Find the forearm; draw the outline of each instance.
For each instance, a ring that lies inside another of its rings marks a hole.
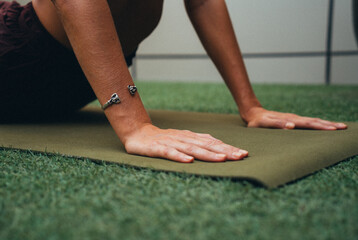
[[[151,122],[144,108],[138,93],[133,96],[130,95],[127,89],[127,85],[134,85],[127,67],[108,4],[106,0],[99,0],[95,2],[85,0],[67,1],[58,0],[54,2],[68,38],[84,73],[86,76],[98,99],[102,105],[107,101],[114,92],[118,94],[122,103],[113,105],[105,110],[105,114],[119,137],[124,142],[127,135],[141,125]]]
[[[234,32],[227,8],[224,0],[185,0],[186,8],[190,19],[204,47],[220,73],[231,92],[234,99],[239,108],[242,115],[248,111],[253,107],[261,106],[252,89],[236,38]]]

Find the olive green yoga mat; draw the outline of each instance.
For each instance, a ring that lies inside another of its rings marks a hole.
[[[251,180],[268,187],[275,187],[302,177],[347,158],[358,154],[358,123],[348,123],[348,130],[334,131],[260,129],[247,128],[238,115],[215,114],[153,110],[149,112],[154,124],[162,128],[188,129],[196,132],[209,133],[229,144],[246,149],[250,152],[250,156],[243,161],[229,161],[221,163],[210,163],[196,160],[191,164],[178,163],[162,159],[130,155],[126,153],[123,146],[108,123],[100,110],[92,107],[83,110],[73,118],[54,122],[34,123],[0,124],[0,146],[61,154],[130,165],[141,167],[147,167],[159,170],[191,173],[200,175],[226,177]]]

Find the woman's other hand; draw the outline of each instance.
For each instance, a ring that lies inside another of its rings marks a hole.
[[[246,122],[248,127],[278,128],[283,129],[289,129],[300,128],[304,129],[327,130],[339,130],[346,129],[347,125],[343,123],[340,123],[323,120],[319,118],[302,117],[295,114],[287,113],[282,113],[273,111],[269,111],[261,107],[254,107],[242,116],[243,120]]]
[[[210,162],[222,162],[228,160],[240,160],[248,156],[248,152],[244,150],[226,144],[208,134],[196,133],[187,130],[165,129],[161,129],[151,124],[147,124],[129,135],[124,143],[126,151],[131,154],[153,157],[158,157],[184,163],[190,163],[195,159]]]

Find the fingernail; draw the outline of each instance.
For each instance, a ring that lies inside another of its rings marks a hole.
[[[337,126],[340,127],[346,127],[346,124],[342,123],[338,123]]]
[[[241,158],[242,154],[241,152],[233,152],[232,156],[233,154],[233,157],[237,158]]]
[[[336,127],[332,126],[329,126],[325,129],[332,130],[336,130]]]
[[[226,155],[224,154],[216,154],[216,159],[221,160],[224,158],[226,158]]]
[[[240,150],[240,151],[243,155],[247,155],[248,153],[248,151],[244,150]]]
[[[292,129],[293,128],[295,127],[295,124],[291,122],[287,122],[289,123],[286,123],[285,127],[288,128]]]
[[[193,159],[193,157],[189,156],[185,156],[184,159],[186,161],[192,161]]]

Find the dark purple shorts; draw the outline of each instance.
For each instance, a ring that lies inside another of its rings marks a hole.
[[[0,119],[21,119],[49,117],[70,113],[79,109],[96,98],[73,52],[62,45],[49,34],[40,22],[32,6],[31,2],[24,6],[20,6],[17,2],[4,2],[0,1]],[[131,65],[134,54],[126,58],[127,66]]]

